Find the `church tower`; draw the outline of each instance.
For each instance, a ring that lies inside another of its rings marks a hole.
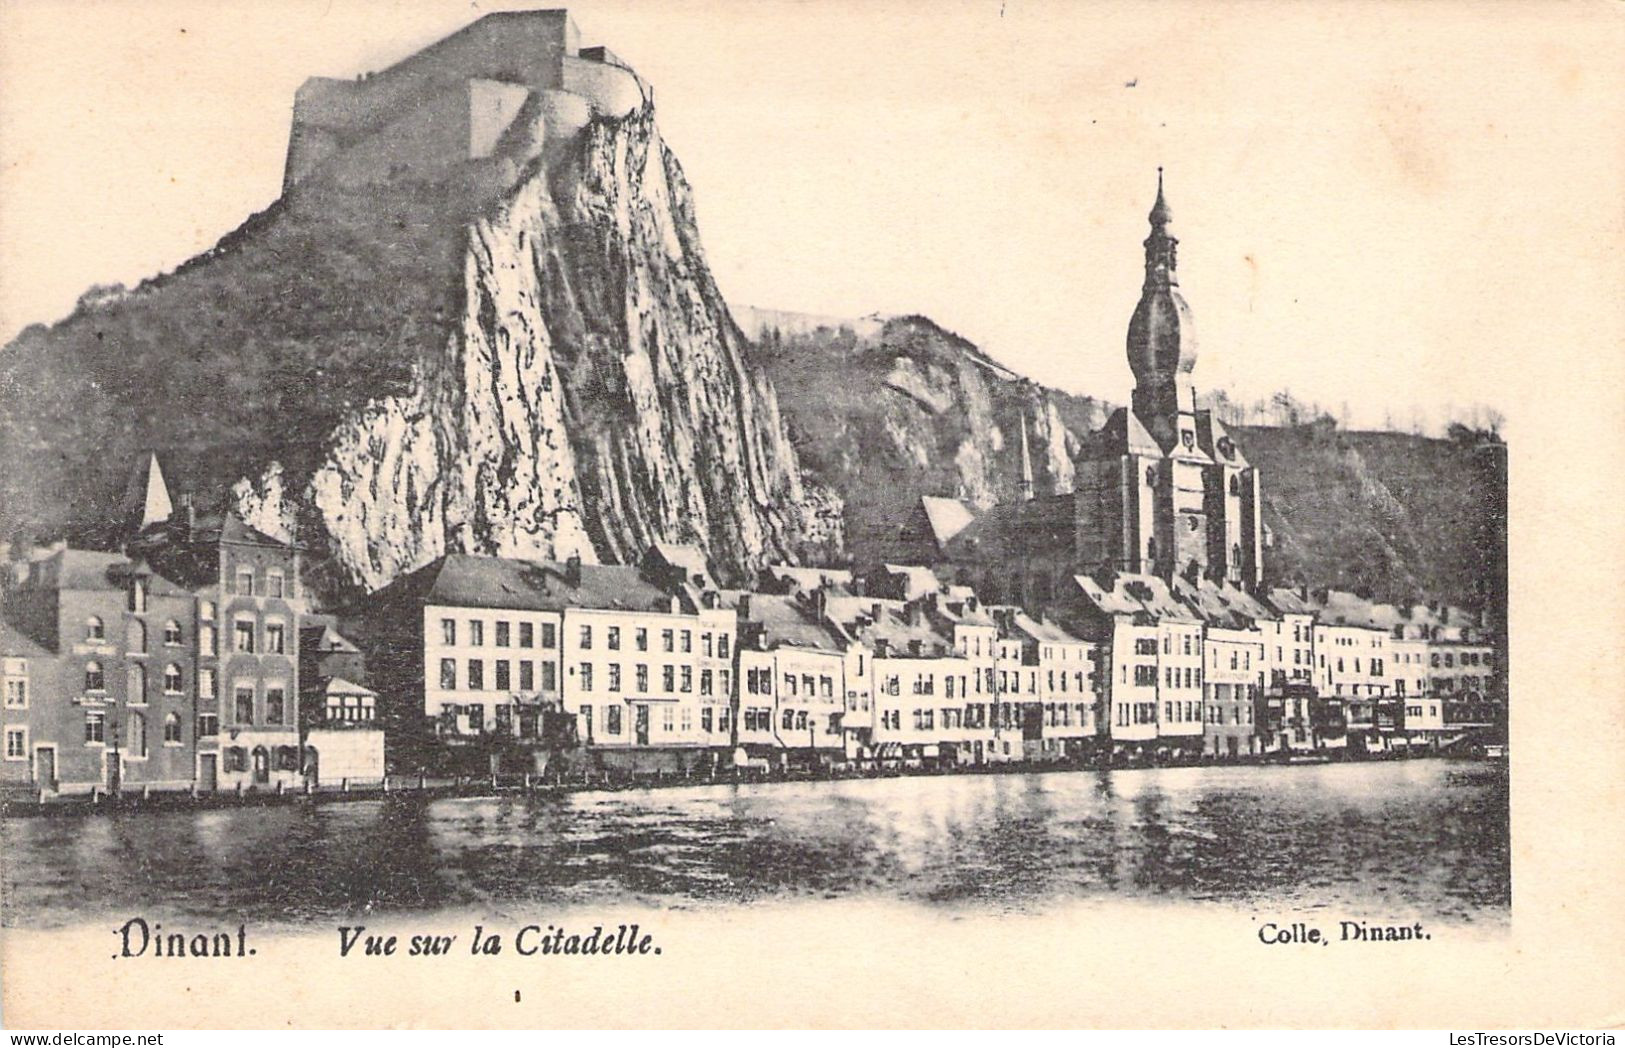
[[[1162,171],[1159,167],[1156,200],[1148,216],[1152,231],[1144,242],[1145,272],[1140,299],[1130,320],[1127,339],[1127,355],[1136,383],[1132,398],[1133,412],[1165,448],[1180,439],[1181,432],[1194,433],[1195,398],[1190,376],[1196,362],[1197,350],[1191,311],[1180,292],[1177,275],[1177,239],[1167,230],[1173,218],[1163,192]]]
[[[1191,311],[1180,290],[1177,271],[1177,239],[1170,231],[1172,217],[1159,168],[1156,200],[1149,214],[1150,232],[1144,243],[1144,277],[1140,297],[1128,325],[1126,351],[1135,382],[1130,408],[1118,411],[1086,443],[1077,463],[1074,497],[1074,555],[1081,568],[1095,567],[1197,581],[1202,578],[1255,587],[1261,578],[1262,530],[1257,476],[1217,418],[1197,409],[1191,375],[1198,355]]]

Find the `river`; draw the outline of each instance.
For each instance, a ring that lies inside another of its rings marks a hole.
[[[628,900],[647,905],[697,907],[792,899],[860,896],[997,911],[1043,912],[1047,905],[1121,897],[1460,922],[1505,922],[1511,902],[1507,766],[1430,759],[1302,767],[1207,767],[923,777],[435,800],[407,795],[346,803],[5,820],[1,917],[7,926],[57,927],[138,913],[296,924],[369,913],[493,910],[519,905],[602,907]]]

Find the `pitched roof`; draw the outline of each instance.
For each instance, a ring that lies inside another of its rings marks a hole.
[[[1074,576],[1074,581],[1087,599],[1104,613],[1116,616],[1132,616],[1153,622],[1164,621],[1195,623],[1202,621],[1195,612],[1178,598],[1165,581],[1154,575],[1127,572],[1114,575],[1109,589],[1091,577],[1084,575]]]
[[[364,686],[337,676],[320,677],[315,683],[314,693],[325,695],[359,695],[376,697],[378,693]]]
[[[763,626],[763,640],[768,648],[786,645],[809,649],[838,652],[845,651],[845,639],[819,621],[794,596],[767,594],[751,594],[749,621],[759,623]]]
[[[904,581],[904,600],[911,600],[924,595],[937,592],[941,589],[940,579],[930,568],[913,565],[901,565],[888,563],[883,565],[883,570],[891,575],[901,577]]]
[[[958,534],[975,519],[976,514],[969,506],[959,500],[934,496],[921,496],[920,504],[936,541],[940,546],[944,545]]]
[[[359,653],[359,648],[330,624],[321,623],[314,625],[308,625],[301,628],[301,650],[329,652]]]
[[[1267,603],[1281,614],[1318,615],[1321,609],[1319,605],[1311,598],[1290,587],[1277,587],[1269,590],[1266,596]]]
[[[571,565],[554,561],[536,561],[463,554],[447,554],[378,591],[377,598],[403,599],[416,603],[485,608],[558,611],[568,607],[614,610],[670,611],[673,598],[644,579],[635,567],[620,565],[579,564],[579,582],[570,581]]]
[[[1250,465],[1241,450],[1222,423],[1210,409],[1196,412],[1196,430],[1198,442],[1202,449],[1216,461],[1228,466],[1245,468]]]
[[[130,559],[118,553],[67,548],[33,564],[28,584],[32,588],[78,591],[121,590],[130,574],[139,572],[148,575],[148,593],[156,595],[186,596],[189,592],[164,576],[153,572],[143,561]]]
[[[1277,613],[1243,590],[1228,584],[1219,584],[1210,579],[1203,579],[1196,587],[1183,580],[1176,581],[1175,588],[1180,598],[1197,611],[1205,623],[1218,628],[1245,629],[1262,620],[1274,620],[1279,618]]]
[[[44,657],[50,654],[45,648],[0,619],[0,656],[13,657]]]
[[[774,564],[763,569],[768,576],[781,582],[787,582],[802,590],[818,589],[826,583],[850,593],[852,589],[853,576],[851,570]]]
[[[707,586],[711,585],[711,576],[706,559],[702,551],[696,546],[659,541],[651,543],[650,551],[656,554],[669,565],[682,569],[686,577],[686,581],[693,582],[697,580]]]

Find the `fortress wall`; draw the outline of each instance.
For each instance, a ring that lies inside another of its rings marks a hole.
[[[468,82],[468,122],[469,132],[467,155],[468,159],[481,159],[491,155],[531,95],[530,90],[524,86],[480,79]]]
[[[419,178],[437,175],[466,159],[470,139],[468,90],[465,85],[455,85],[444,89],[423,104],[412,109],[399,119],[353,145],[317,170],[319,174],[349,188],[381,183],[403,172]]]
[[[332,133],[342,146],[392,122],[405,111],[419,105],[448,84],[479,78],[546,88],[562,87],[561,65],[567,56],[575,56],[580,39],[574,25],[563,10],[494,14],[380,72],[360,80],[311,78],[296,92],[288,171],[303,174],[312,169],[311,152],[299,144],[315,127]]]
[[[579,58],[565,58],[562,64],[562,87],[588,100],[597,114],[613,117],[624,117],[642,106],[646,97],[645,87],[635,73],[625,67]]]

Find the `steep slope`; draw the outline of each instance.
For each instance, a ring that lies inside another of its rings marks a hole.
[[[313,179],[176,273],[126,293],[102,294],[54,328],[32,327],[0,353],[0,535],[23,539],[67,531],[88,541],[113,508],[136,448],[157,447],[171,473],[209,500],[235,502],[257,526],[307,544],[321,589],[375,587],[447,550],[539,556],[581,551],[589,558],[626,559],[653,538],[702,543],[723,577],[742,578],[763,561],[839,545],[839,507],[825,493],[805,489],[769,383],[750,360],[704,261],[689,187],[645,104],[622,119],[594,118],[560,156],[534,160],[489,192],[491,163],[461,167],[454,177],[345,188]]]
[[[1012,373],[965,340],[922,317],[871,318],[850,324],[798,323],[794,315],[740,309],[741,323],[756,336],[756,354],[774,383],[803,471],[810,482],[838,493],[844,503],[848,551],[861,562],[888,545],[882,533],[896,528],[920,495],[958,495],[983,508],[1018,497],[1021,473],[1021,432],[1025,425],[1035,487],[1040,492],[1071,490],[1078,437],[1103,423],[1110,405],[1048,389]]]

